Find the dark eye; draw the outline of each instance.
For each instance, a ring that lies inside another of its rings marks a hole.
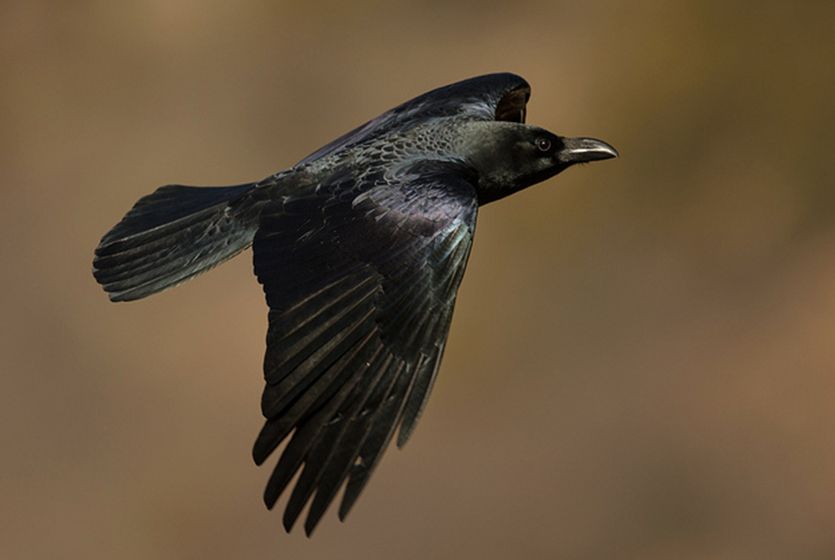
[[[549,138],[541,137],[536,139],[535,143],[537,148],[542,152],[547,152],[551,150],[552,144]]]

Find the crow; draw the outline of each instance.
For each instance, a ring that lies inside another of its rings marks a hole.
[[[342,486],[346,486],[337,515],[344,521],[395,433],[398,448],[408,441],[435,381],[450,326],[454,303],[470,252],[479,207],[554,176],[575,164],[618,157],[615,148],[594,138],[568,138],[524,123],[531,86],[522,78],[509,72],[479,76],[438,88],[402,104],[329,143],[290,168],[253,183],[222,187],[164,186],[140,199],[96,247],[92,272],[112,301],[134,301],[185,281],[253,246],[255,275],[262,286],[269,309],[261,409],[266,420],[254,444],[253,457],[259,466],[289,437],[265,488],[264,501],[270,510],[300,469],[282,518],[288,532],[309,502],[304,529],[309,536]]]

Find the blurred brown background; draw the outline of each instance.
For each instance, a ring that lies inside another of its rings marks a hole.
[[[835,182],[832,169],[835,144],[835,2],[820,2],[516,2],[493,9],[480,2],[356,2],[317,6],[301,2],[47,2],[2,3],[0,109],[2,309],[0,340],[0,558],[218,559],[223,558],[448,558],[823,559],[835,556]],[[291,164],[344,131],[427,89],[476,74],[504,70],[518,72],[534,85],[528,120],[561,133],[599,136],[621,149],[621,159],[570,170],[556,179],[484,209],[441,375],[417,434],[402,452],[391,449],[345,525],[330,512],[312,540],[280,530],[280,513],[264,511],[260,496],[269,471],[251,464],[250,447],[258,430],[265,309],[248,254],[187,285],[139,303],[111,305],[90,276],[92,251],[101,235],[141,196],[163,183],[224,184],[258,179]]]

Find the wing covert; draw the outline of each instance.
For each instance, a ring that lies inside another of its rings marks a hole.
[[[381,135],[393,129],[407,126],[412,122],[421,122],[428,118],[459,116],[476,120],[492,120],[525,122],[525,107],[531,92],[529,84],[520,76],[510,73],[495,73],[475,77],[437,88],[405,102],[343,135],[301,160],[297,165],[304,165],[340,150],[360,143],[368,138]]]

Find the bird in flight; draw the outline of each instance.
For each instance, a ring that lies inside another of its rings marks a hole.
[[[263,494],[270,509],[300,470],[282,518],[288,532],[309,503],[304,529],[309,536],[342,486],[346,487],[337,514],[344,521],[395,433],[398,448],[408,441],[435,381],[449,329],[456,295],[469,257],[479,207],[552,177],[575,164],[617,157],[616,149],[597,139],[564,137],[525,123],[530,86],[523,78],[506,72],[476,77],[435,89],[404,103],[327,144],[292,167],[257,182],[225,187],[164,186],[144,197],[104,236],[95,251],[92,272],[112,301],[135,301],[187,280],[253,246],[254,272],[263,288],[269,310],[261,409],[266,420],[254,444],[253,457],[259,466],[288,438]]]

